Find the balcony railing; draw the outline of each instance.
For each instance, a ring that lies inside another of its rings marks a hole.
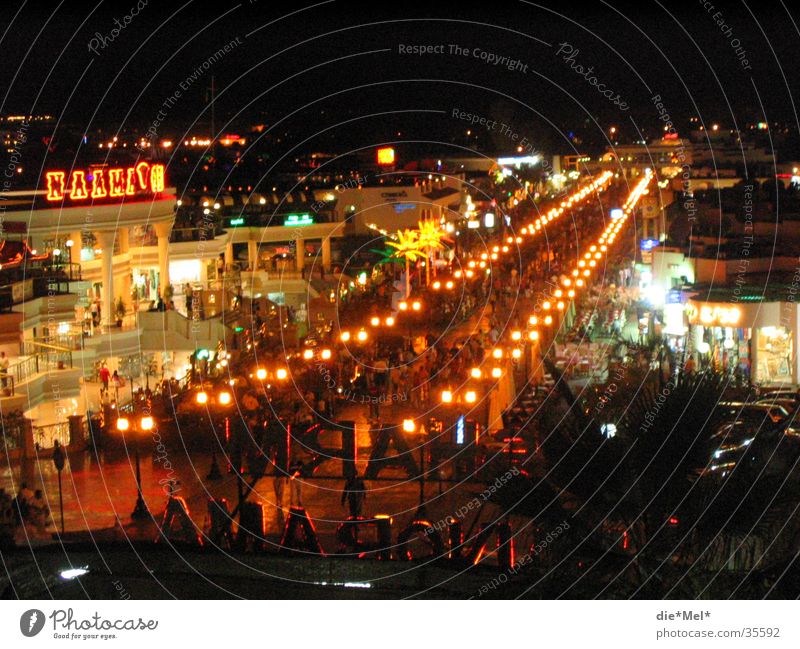
[[[37,345],[31,344],[30,349],[37,349],[32,354],[9,367],[6,375],[0,374],[0,380],[6,378],[5,396],[13,396],[17,385],[33,378],[43,372],[73,368],[72,350],[51,346],[44,348],[41,343]]]

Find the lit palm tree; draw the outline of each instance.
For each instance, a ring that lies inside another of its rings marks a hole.
[[[443,234],[435,221],[428,219],[418,223],[419,229],[419,233],[418,237],[420,246],[425,252],[426,260],[426,285],[430,284],[430,275],[431,259],[435,249],[439,249],[445,247],[442,242]]]
[[[419,230],[406,230],[397,232],[397,242],[387,242],[387,245],[395,249],[394,254],[395,257],[404,259],[406,268],[406,298],[410,295],[411,288],[410,279],[410,263],[419,259],[425,256],[419,237]]]

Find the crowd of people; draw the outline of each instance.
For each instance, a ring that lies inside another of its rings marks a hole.
[[[4,530],[0,536],[13,537],[20,533],[24,533],[29,537],[33,536],[44,537],[47,533],[47,528],[50,524],[50,511],[41,489],[31,490],[24,481],[20,486],[18,493],[13,498],[4,488],[0,488],[0,530]]]

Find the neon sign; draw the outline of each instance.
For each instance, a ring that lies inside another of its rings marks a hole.
[[[110,198],[124,198],[142,193],[157,194],[165,190],[165,169],[163,164],[151,164],[147,162],[140,162],[136,166],[124,168],[92,168],[88,170],[74,170],[68,177],[65,171],[51,171],[46,173],[46,200],[50,202],[69,200],[74,202]]]
[[[395,150],[391,147],[383,147],[377,149],[377,163],[380,165],[390,165],[394,164],[395,160]]]
[[[698,307],[690,308],[689,313],[689,318],[690,324],[701,324],[707,326],[723,326],[734,327],[738,325],[741,319],[742,313],[740,309],[736,307],[728,307],[704,304]]]
[[[314,224],[314,221],[310,214],[288,214],[284,221],[284,226],[303,226],[310,225]]]

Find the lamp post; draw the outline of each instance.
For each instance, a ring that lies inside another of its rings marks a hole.
[[[212,458],[210,468],[207,477],[208,480],[216,480],[221,479],[222,476],[218,464],[216,454],[216,447],[212,445]],[[198,405],[204,405],[208,403],[208,394],[203,390],[202,390],[196,394],[195,400]]]
[[[419,503],[416,518],[424,518],[426,514],[425,509],[425,441],[422,428],[420,430],[420,466],[419,489]],[[402,424],[404,432],[411,434],[415,432],[416,428],[416,422],[412,419],[405,419]]]
[[[52,458],[56,469],[58,473],[59,499],[59,503],[61,524],[61,534],[63,535],[65,530],[64,521],[63,496],[62,485],[62,474],[65,464],[65,455],[59,441],[55,439]]]
[[[135,506],[131,516],[132,520],[142,520],[150,517],[150,513],[143,498],[142,489],[139,441],[137,438],[135,445],[136,478],[137,488],[137,498]],[[131,429],[130,421],[125,417],[118,417],[116,424],[117,430],[124,434]],[[148,416],[143,416],[140,421],[140,431],[149,431],[153,429],[154,425],[153,417]]]

